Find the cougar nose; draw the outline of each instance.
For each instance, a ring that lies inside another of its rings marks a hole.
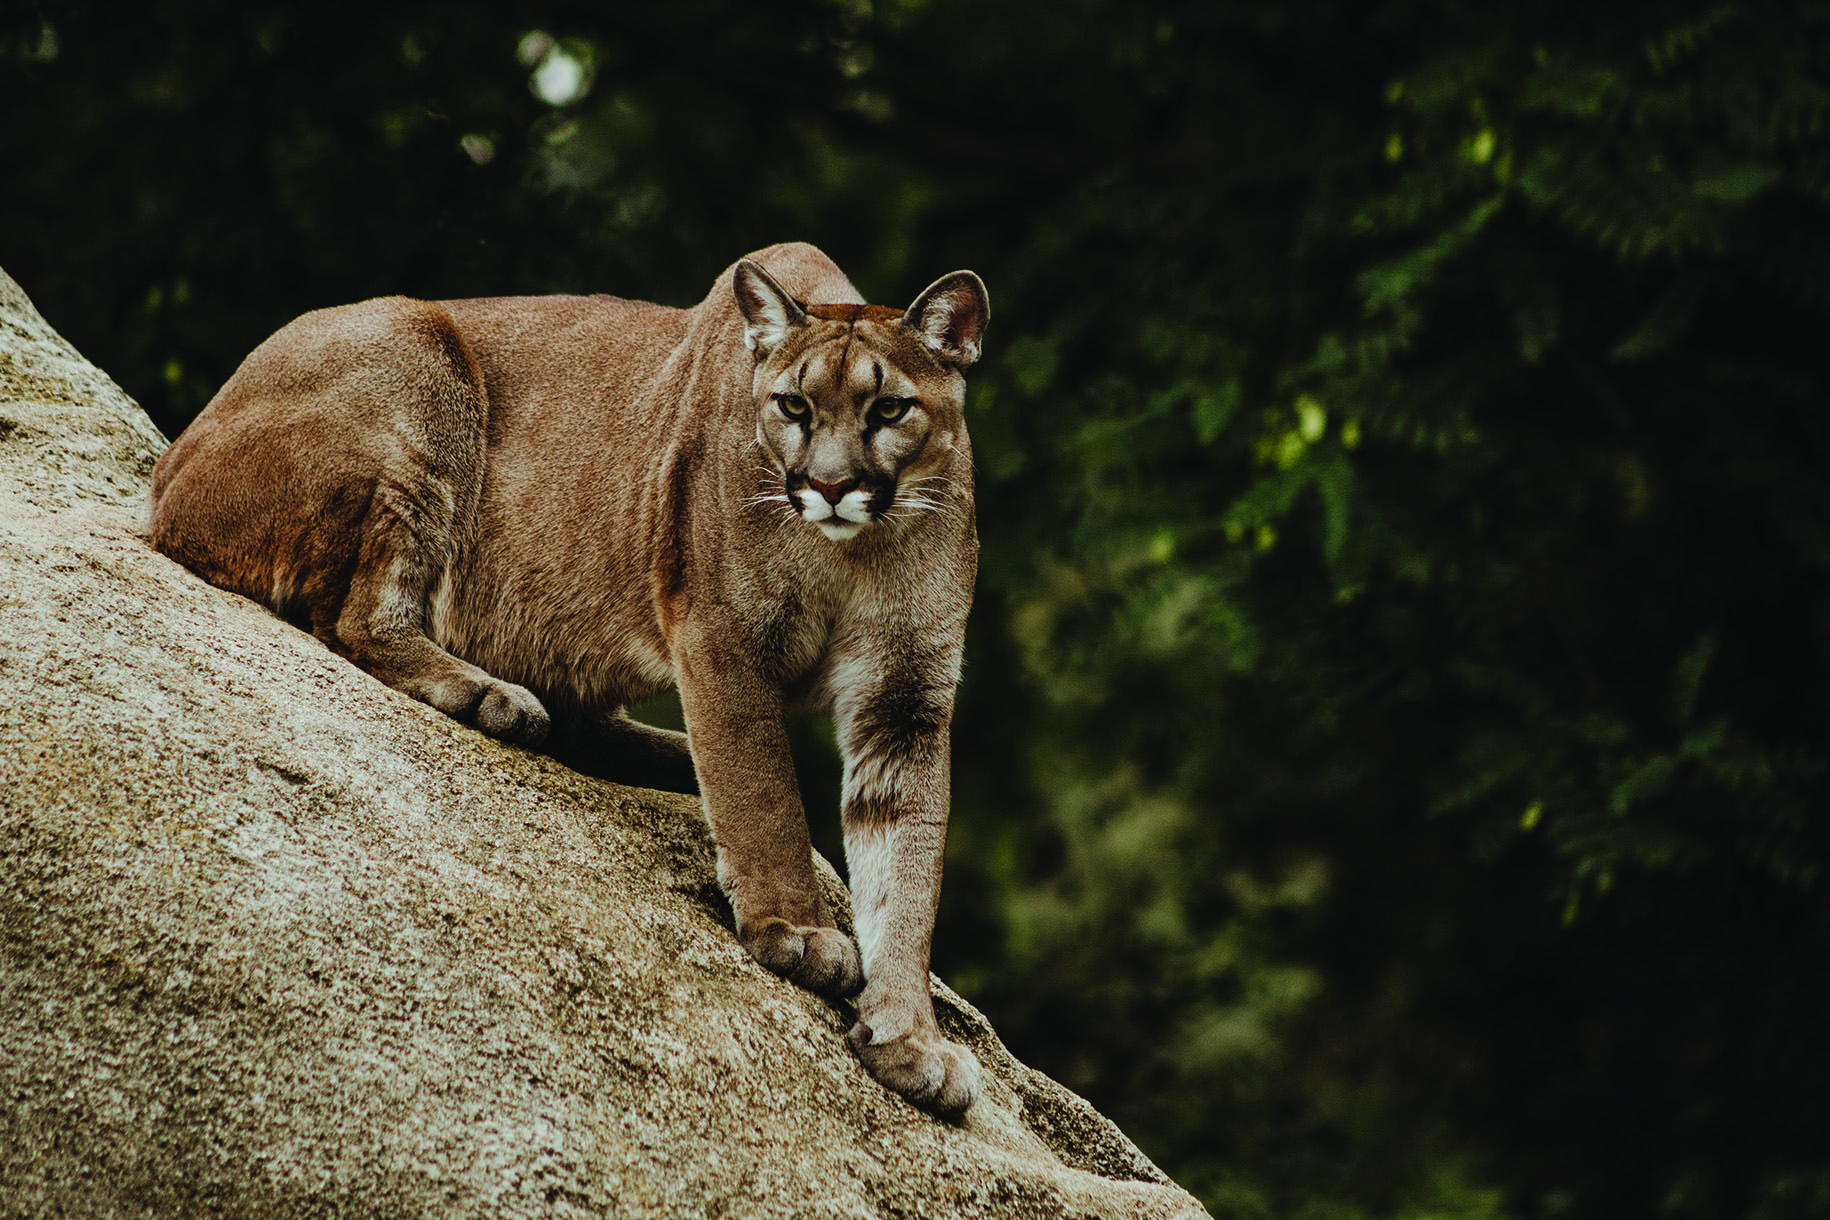
[[[858,486],[857,479],[848,479],[835,484],[828,484],[810,476],[808,480],[809,485],[819,492],[830,504],[837,505],[846,493]]]

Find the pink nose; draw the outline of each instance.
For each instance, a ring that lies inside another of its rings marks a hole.
[[[848,479],[836,484],[828,484],[810,476],[808,480],[809,485],[819,492],[830,504],[837,505],[846,493],[858,486],[856,479]]]

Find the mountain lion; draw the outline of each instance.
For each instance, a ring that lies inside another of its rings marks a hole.
[[[152,489],[151,542],[210,581],[270,606],[390,686],[504,741],[546,748],[581,769],[642,785],[702,793],[740,941],[763,966],[826,996],[858,996],[851,1042],[877,1080],[916,1103],[952,1116],[978,1094],[979,1064],[938,1031],[927,968],[948,814],[949,727],[976,564],[971,455],[961,405],[990,307],[981,280],[965,270],[941,277],[905,310],[866,305],[838,268],[811,245],[772,246],[728,268],[702,303],[684,310],[600,295],[425,302],[394,297],[304,314],[260,345],[158,463]],[[844,758],[843,820],[859,944],[840,932],[820,899],[783,717],[788,704],[831,710]],[[623,707],[675,685],[688,733],[668,733],[627,719]]]

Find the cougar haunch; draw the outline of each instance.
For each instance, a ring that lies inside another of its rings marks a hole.
[[[814,247],[792,243],[760,251],[725,271],[703,302],[684,310],[602,296],[420,301],[392,297],[306,314],[261,344],[156,466],[149,534],[154,545],[213,582],[270,606],[388,685],[504,741],[545,748],[578,768],[633,784],[701,793],[741,943],[767,968],[826,996],[857,996],[851,1042],[875,1078],[913,1102],[946,1115],[964,1111],[978,1094],[978,1063],[937,1029],[927,967],[948,813],[949,728],[976,563],[970,448],[962,415],[965,373],[976,360],[989,309],[983,283],[963,270],[938,279],[905,310],[866,305],[838,268]],[[855,944],[822,903],[783,718],[791,704],[831,710],[844,758],[843,822],[856,919]],[[631,721],[622,709],[671,685],[678,688],[688,732],[671,733]]]

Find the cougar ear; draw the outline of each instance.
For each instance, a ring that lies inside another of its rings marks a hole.
[[[971,271],[961,270],[941,277],[920,294],[904,314],[902,322],[916,333],[942,363],[951,365],[963,373],[979,360],[981,335],[989,319],[988,294],[980,278]]]
[[[733,282],[736,299],[745,320],[745,343],[758,361],[764,359],[793,329],[806,323],[808,318],[801,305],[766,271],[757,263],[745,258],[736,264]]]

